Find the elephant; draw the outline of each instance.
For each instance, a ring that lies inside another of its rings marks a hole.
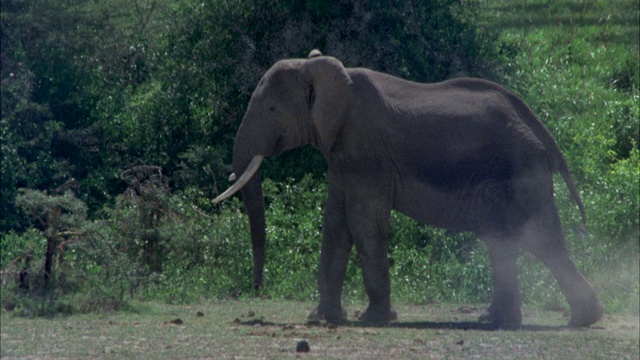
[[[261,182],[260,167],[264,159],[304,145],[310,145],[321,152],[327,163],[328,193],[324,211],[318,281],[319,303],[308,317],[330,321],[346,321],[346,313],[341,303],[341,294],[350,252],[354,244],[357,251],[369,304],[358,320],[368,322],[387,322],[397,320],[397,314],[391,305],[388,248],[390,215],[393,210],[433,226],[450,230],[472,232],[486,244],[492,272],[493,289],[491,303],[478,320],[502,329],[517,329],[522,325],[521,299],[516,260],[520,249],[530,252],[550,269],[570,307],[569,326],[590,326],[602,317],[605,309],[598,300],[594,288],[576,267],[569,255],[554,198],[553,173],[560,172],[585,222],[585,209],[563,156],[549,132],[523,101],[500,85],[479,78],[458,78],[436,83],[417,83],[365,68],[347,68],[337,59],[314,50],[305,58],[279,60],[263,75],[251,97],[234,142],[231,180],[242,174],[231,187],[214,200],[216,204],[240,190],[249,220],[254,264],[253,286],[262,286],[265,251],[265,213]]]

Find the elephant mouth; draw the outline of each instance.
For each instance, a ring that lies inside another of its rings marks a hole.
[[[279,155],[287,150],[286,145],[284,141],[284,137],[282,135],[278,136],[273,147],[272,156],[274,156]]]

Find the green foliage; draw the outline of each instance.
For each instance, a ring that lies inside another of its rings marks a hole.
[[[65,247],[86,235],[85,231],[87,210],[85,204],[74,196],[69,189],[61,195],[49,195],[45,192],[29,189],[20,189],[16,202],[33,220],[39,231],[30,231],[21,236],[16,236],[12,233],[2,239],[3,261],[6,271],[3,281],[3,293],[9,296],[2,301],[5,308],[13,308],[20,302],[24,303],[23,311],[34,311],[38,316],[58,312],[67,312],[69,307],[59,300],[60,295],[77,290],[75,283],[67,277],[63,253]],[[37,266],[42,260],[42,266]],[[35,245],[39,245],[36,251]]]
[[[53,158],[50,151],[56,133],[62,124],[52,119],[49,107],[45,104],[35,102],[30,99],[34,80],[32,72],[26,71],[16,73],[3,74],[2,90],[2,118],[0,122],[0,142],[2,158],[0,165],[1,176],[0,181],[1,186],[0,211],[3,215],[1,220],[3,230],[18,229],[27,222],[27,218],[21,217],[14,200],[18,192],[18,188],[25,187],[36,188],[50,184],[51,180],[64,177],[64,165]],[[3,72],[6,67],[3,63]]]
[[[45,192],[29,189],[19,189],[19,194],[16,198],[16,204],[20,207],[33,218],[35,223],[43,228],[45,236],[50,237],[58,233],[69,231],[74,231],[82,228],[86,220],[87,212],[86,206],[83,202],[76,198],[72,191],[68,190],[61,195],[50,195]]]
[[[223,297],[236,296],[242,293],[249,294],[251,289],[251,274],[252,264],[250,248],[247,244],[248,234],[248,226],[241,215],[238,200],[226,205],[227,209],[221,214],[210,217],[204,214],[183,196],[173,196],[171,202],[174,213],[172,220],[166,229],[171,240],[170,247],[163,272],[158,274],[151,285],[143,290],[142,299],[158,299],[169,302],[188,302],[204,297]]]
[[[390,241],[390,256],[392,285],[397,298],[419,303],[443,302],[487,302],[491,292],[491,283],[488,260],[484,246],[471,234],[457,234],[429,227],[396,212],[392,214]]]
[[[638,75],[638,42],[628,35],[630,30],[638,38],[637,9],[627,9],[631,1],[610,9],[600,3],[576,2],[577,13],[569,17],[567,11],[573,2],[567,1],[541,8],[540,12],[548,15],[543,21],[549,24],[562,20],[563,26],[535,28],[526,32],[512,31],[504,38],[522,50],[510,66],[509,85],[518,91],[550,130],[562,149],[583,196],[589,219],[589,227],[595,234],[604,235],[616,242],[637,242],[640,226],[638,217],[640,166],[637,154],[640,141],[640,79]],[[562,184],[559,194],[566,194]],[[570,215],[563,211],[563,217],[568,219]],[[521,11],[528,11],[526,3]],[[534,58],[529,53],[537,53]]]
[[[9,268],[15,260],[23,256],[27,253],[32,253],[35,258],[43,258],[46,245],[46,240],[39,231],[33,228],[31,228],[26,231],[19,234],[14,232],[3,234],[0,244],[0,266],[3,270]]]
[[[309,175],[297,183],[286,182],[280,185],[269,181],[265,183],[266,200],[270,202],[267,220],[267,255],[268,263],[265,269],[265,275],[269,284],[277,285],[268,287],[283,297],[298,300],[312,298],[316,295],[316,286],[308,286],[317,283],[316,277],[319,260],[321,241],[322,211],[326,194],[325,186],[313,181]]]
[[[183,199],[173,198],[182,210],[181,220],[172,223],[169,227],[173,231],[171,258],[158,280],[144,294],[145,298],[176,302],[192,301],[204,296],[218,298],[250,296],[254,293],[251,282],[253,266],[248,225],[240,210],[241,206],[237,199],[230,201],[221,213],[207,218]],[[325,195],[323,186],[317,186],[308,175],[301,182],[278,184],[268,180],[264,182],[265,196],[269,204],[267,221],[268,225],[267,232],[268,240],[265,267],[265,295],[300,300],[315,297],[315,284],[320,245],[321,211]]]

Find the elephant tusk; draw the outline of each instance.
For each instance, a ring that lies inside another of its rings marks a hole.
[[[212,203],[216,204],[232,196],[238,191],[249,181],[259,168],[264,158],[264,155],[256,155],[251,161],[244,172],[236,182],[224,192],[214,199]]]

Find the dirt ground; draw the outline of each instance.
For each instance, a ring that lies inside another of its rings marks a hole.
[[[518,331],[494,331],[476,321],[483,306],[465,305],[398,305],[399,320],[388,325],[368,326],[356,321],[334,324],[307,321],[306,316],[314,304],[276,300],[211,302],[189,306],[172,306],[156,304],[139,304],[134,311],[109,314],[78,315],[49,319],[20,317],[13,313],[3,312],[1,319],[1,358],[6,359],[35,359],[128,358],[151,359],[180,358],[241,359],[267,359],[303,357],[365,359],[387,358],[454,359],[639,359],[640,321],[639,316],[607,315],[591,328],[573,329],[565,327],[566,314],[530,309],[524,309],[524,326]],[[349,306],[349,316],[354,319],[361,307]]]

